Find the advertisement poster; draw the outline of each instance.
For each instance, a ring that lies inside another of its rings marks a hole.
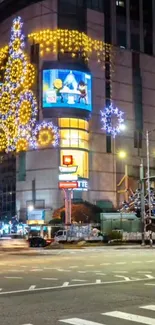
[[[43,70],[43,108],[57,108],[55,107],[62,108],[75,108],[82,109],[90,111],[92,110],[92,101],[91,97],[92,85],[91,74],[75,70],[53,69],[49,70]]]

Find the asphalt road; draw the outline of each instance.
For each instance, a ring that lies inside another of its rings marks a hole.
[[[146,324],[155,325],[155,250],[150,249],[146,250],[141,249],[137,250],[120,250],[108,249],[97,249],[81,251],[56,251],[42,255],[33,253],[29,255],[21,254],[8,255],[4,254],[0,254],[0,325],[59,325],[63,324],[84,325],[125,325]]]

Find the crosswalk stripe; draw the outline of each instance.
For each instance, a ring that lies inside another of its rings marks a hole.
[[[102,322],[102,324],[100,323],[86,320],[77,318],[70,318],[72,319],[59,320],[59,322],[62,322],[73,325],[104,325]]]
[[[155,311],[155,305],[149,305],[145,306],[141,306],[140,308],[152,311]]]
[[[113,311],[113,312],[102,313],[102,315],[110,316],[112,317],[119,318],[119,319],[132,321],[138,323],[149,325],[155,325],[155,319],[151,318],[138,315],[122,312],[117,311]],[[75,325],[77,325],[76,323]]]

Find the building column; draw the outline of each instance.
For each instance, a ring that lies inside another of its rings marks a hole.
[[[116,45],[117,39],[117,35],[116,30],[117,30],[116,26],[117,28],[116,22],[117,24],[116,19],[116,0],[111,0],[110,4],[111,6],[111,32],[112,44],[115,45]]]
[[[130,25],[130,0],[126,0],[126,26],[127,42],[127,48],[130,49],[131,47],[131,40]]]
[[[155,1],[153,0],[152,1],[152,10],[153,24],[153,55],[155,55],[155,18],[154,20],[155,14]]]
[[[140,26],[139,24],[140,32],[140,52],[144,53],[144,35],[143,20],[143,0],[139,0],[139,5],[140,21]]]

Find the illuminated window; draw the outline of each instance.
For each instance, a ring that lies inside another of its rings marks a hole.
[[[73,157],[73,165],[74,165],[78,166],[77,173],[79,177],[83,178],[87,178],[89,177],[89,173],[88,152],[77,150],[61,150],[60,153],[60,161],[62,166],[63,160],[63,156],[66,155],[72,155]]]
[[[89,148],[89,143],[88,145],[89,137],[89,133],[83,130],[71,129],[63,129],[61,130],[60,131],[60,147],[66,147],[79,148],[88,150]]]
[[[62,128],[72,128],[83,129],[88,131],[89,129],[89,125],[88,121],[82,119],[70,118],[71,119],[67,118],[59,118],[59,127]]]
[[[124,1],[122,1],[118,0],[117,2],[116,0],[116,6],[122,7],[126,6],[125,5]]]
[[[73,118],[71,119],[70,120],[70,127],[73,128],[79,128],[78,123],[79,125],[78,120],[78,119]]]

